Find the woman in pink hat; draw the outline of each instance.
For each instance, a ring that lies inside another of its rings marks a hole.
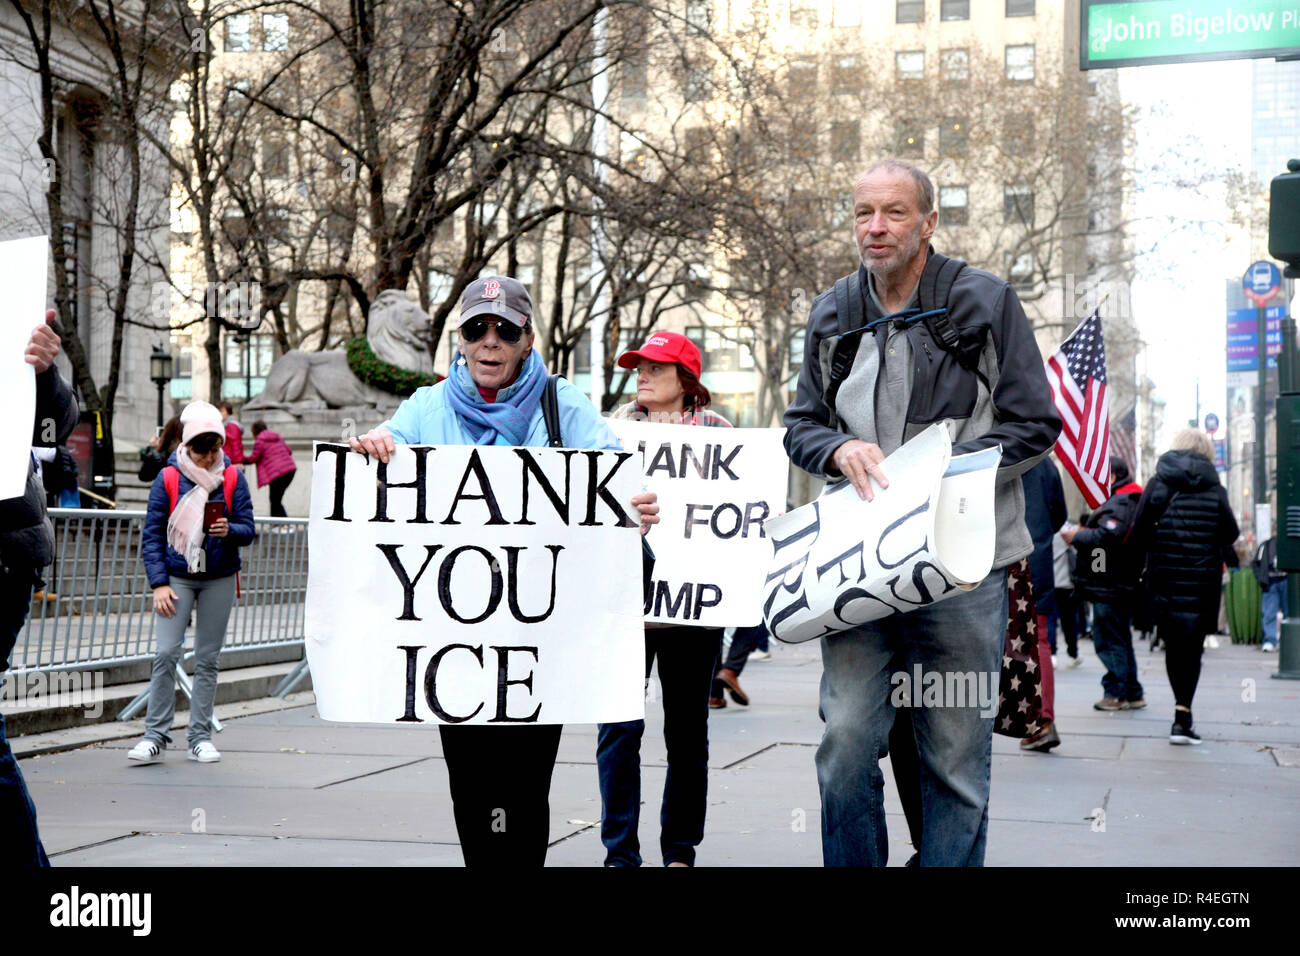
[[[251,544],[256,533],[250,492],[242,473],[223,452],[225,430],[220,411],[206,401],[191,402],[181,414],[182,441],[152,484],[141,545],[156,616],[157,647],[153,663],[146,717],[146,735],[127,755],[132,762],[147,764],[160,760],[169,742],[175,702],[175,676],[192,610],[195,618],[194,673],[187,737],[190,760],[213,763],[222,757],[210,740],[220,652],[236,592],[236,575],[241,566],[239,548]]]
[[[706,808],[708,764],[708,721],[710,687],[723,629],[647,623],[645,634],[647,679],[656,658],[662,695],[668,766],[661,813],[661,849],[664,866],[690,867],[695,863],[695,849],[703,839]],[[617,360],[620,367],[637,370],[636,400],[617,409],[612,416],[676,424],[731,427],[730,421],[708,409],[712,396],[700,380],[702,365],[698,348],[684,336],[670,332],[654,332],[640,349],[626,352]],[[601,837],[607,851],[605,866],[639,866],[640,746],[645,724],[643,720],[598,725],[598,770],[602,801]]]

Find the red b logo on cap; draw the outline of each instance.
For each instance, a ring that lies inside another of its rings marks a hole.
[[[486,281],[482,294],[482,298],[489,299],[495,299],[500,293],[501,289],[499,280],[492,279]]]

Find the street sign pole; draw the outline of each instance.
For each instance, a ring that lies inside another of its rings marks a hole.
[[[1253,502],[1256,507],[1269,503],[1266,455],[1266,420],[1267,348],[1266,339],[1267,331],[1266,306],[1261,302],[1257,308],[1257,354],[1258,382],[1256,391],[1255,468],[1254,495]]]

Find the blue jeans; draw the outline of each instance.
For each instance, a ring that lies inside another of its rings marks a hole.
[[[7,740],[3,715],[0,715],[0,872],[29,867],[49,867],[49,862],[39,836],[35,808],[17,762]],[[0,569],[0,685],[4,679],[12,651],[29,609],[33,576]]]
[[[1112,603],[1093,601],[1093,625],[1092,632],[1095,652],[1107,670],[1102,679],[1105,696],[1125,701],[1143,699],[1143,689],[1138,679],[1138,670],[1132,642],[1129,611],[1123,603]]]
[[[661,849],[664,866],[674,862],[694,864],[695,848],[702,842],[707,802],[708,752],[708,706],[712,669],[720,647],[721,628],[674,627],[646,629],[646,676],[657,656],[664,715],[664,736],[668,765],[661,810]],[[602,804],[601,838],[606,850],[606,865],[641,866],[638,832],[641,789],[639,756],[644,720],[598,725],[597,761]]]
[[[1278,630],[1277,615],[1280,609],[1284,617],[1290,613],[1287,606],[1286,579],[1272,584],[1262,592],[1262,606],[1263,644],[1276,647],[1278,642]]]
[[[819,707],[826,726],[815,760],[821,797],[823,855],[826,866],[884,866],[888,851],[883,799],[884,782],[879,760],[888,753],[888,738],[896,716],[892,702],[894,668],[911,675],[919,664],[923,674],[975,674],[978,683],[989,685],[994,706],[1007,620],[1006,570],[996,570],[976,588],[927,607],[871,623],[822,640],[823,672]],[[988,817],[993,719],[978,705],[914,707],[910,714],[919,758],[922,813],[921,866],[976,866],[983,865]]]

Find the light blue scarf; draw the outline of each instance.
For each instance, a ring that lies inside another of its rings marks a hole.
[[[520,446],[525,443],[533,417],[539,405],[548,377],[547,369],[536,351],[530,351],[515,381],[497,393],[511,392],[507,398],[491,403],[483,401],[466,365],[457,361],[452,367],[447,388],[450,404],[458,419],[477,444],[495,444],[499,435],[510,445]]]

